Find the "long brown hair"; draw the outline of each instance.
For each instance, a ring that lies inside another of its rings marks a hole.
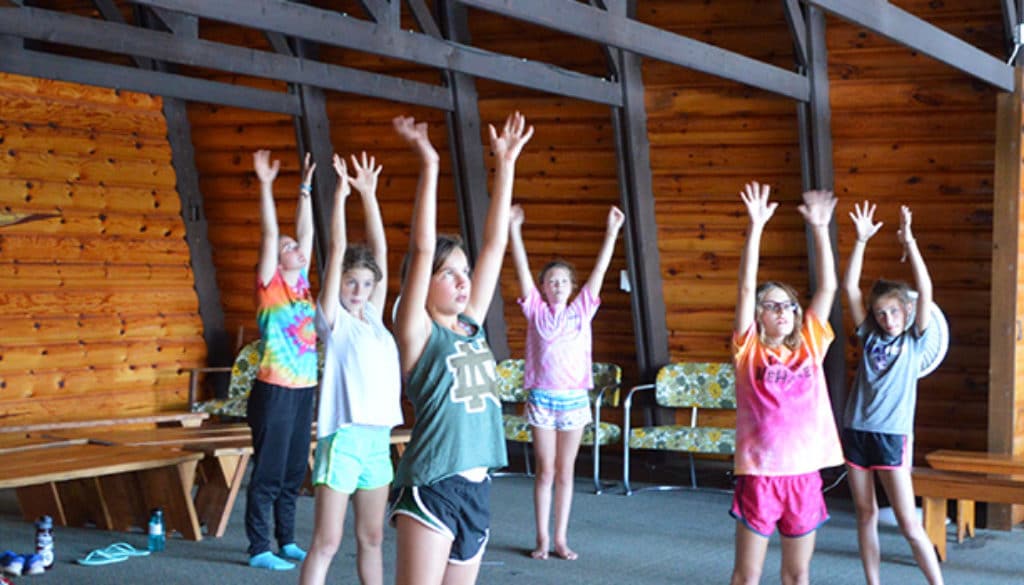
[[[757,325],[759,337],[762,343],[767,345],[763,327],[759,318],[762,311],[761,303],[771,290],[778,289],[784,292],[795,305],[794,315],[792,332],[783,339],[783,344],[788,348],[795,351],[801,344],[801,332],[803,320],[803,310],[800,304],[798,294],[795,289],[787,284],[775,281],[768,281],[759,285],[756,290],[755,303],[755,321]]]

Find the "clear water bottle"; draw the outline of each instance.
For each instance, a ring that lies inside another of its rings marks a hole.
[[[36,530],[36,553],[42,557],[44,568],[49,570],[53,565],[55,560],[53,536],[53,522],[51,516],[43,515],[35,522]]]
[[[162,508],[155,508],[152,511],[148,526],[148,550],[155,552],[163,551],[165,548],[165,533]]]

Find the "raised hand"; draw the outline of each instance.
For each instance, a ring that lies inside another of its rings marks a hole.
[[[617,234],[623,225],[625,217],[623,212],[617,206],[612,206],[609,211],[607,219],[607,233],[611,234],[612,233]]]
[[[857,233],[857,241],[866,242],[877,233],[883,225],[883,222],[874,223],[874,214],[876,210],[876,205],[866,200],[861,204],[855,204],[855,211],[848,214],[854,223]]]
[[[899,241],[903,247],[903,254],[901,258],[901,263],[906,260],[908,252],[908,245],[914,241],[914,239],[911,228],[912,218],[912,212],[908,206],[904,205],[900,207],[900,227],[897,232],[897,236]]]
[[[803,197],[804,203],[797,208],[807,223],[817,227],[828,226],[831,220],[837,201],[832,192],[823,190],[813,190],[803,193]]]
[[[338,177],[338,183],[336,189],[336,197],[345,198],[349,196],[351,191],[350,186],[351,177],[348,175],[346,162],[343,157],[339,156],[338,154],[334,154],[332,159],[333,163],[333,167]]]
[[[516,204],[511,207],[510,212],[510,227],[514,229],[520,229],[525,220],[525,213],[521,205]]]
[[[397,133],[418,152],[424,161],[437,163],[439,160],[439,156],[436,150],[431,143],[428,134],[427,124],[424,122],[417,123],[413,117],[403,116],[398,116],[393,119],[393,126]]]
[[[761,226],[765,225],[774,213],[778,206],[778,202],[769,202],[770,185],[761,185],[755,181],[745,185],[744,189],[740,194],[741,198],[746,206],[752,223]]]
[[[507,117],[500,135],[492,124],[488,125],[492,150],[496,158],[508,162],[515,162],[519,156],[524,146],[532,137],[534,130],[533,126],[526,127],[526,117],[517,111]]]
[[[269,150],[258,150],[253,153],[253,163],[254,169],[259,179],[263,183],[272,183],[275,179],[280,168],[280,161],[275,159],[271,163],[270,158],[271,154]]]
[[[374,156],[368,156],[364,150],[359,159],[354,155],[350,156],[356,176],[347,178],[352,187],[359,191],[364,196],[375,196],[378,183],[378,177],[382,170],[382,165],[377,165]]]
[[[306,153],[303,163],[302,174],[302,185],[312,185],[313,175],[316,167],[316,163],[312,161],[311,153]]]

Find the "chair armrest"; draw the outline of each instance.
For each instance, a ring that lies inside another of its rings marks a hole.
[[[593,403],[598,406],[603,405],[605,396],[610,391],[617,393],[619,390],[621,385],[617,383],[611,383],[613,384],[608,384],[601,388],[594,397]],[[614,407],[618,405],[618,395],[610,402],[609,406]]]
[[[632,387],[628,393],[626,398],[624,402],[624,407],[627,413],[631,408],[633,395],[638,392],[652,390],[657,386],[651,382],[650,384],[645,384]]]
[[[208,367],[195,367],[189,369],[189,382],[188,407],[190,410],[196,402],[196,396],[198,388],[198,382],[199,378],[198,374],[203,373],[230,373],[233,368],[229,366],[212,366]]]

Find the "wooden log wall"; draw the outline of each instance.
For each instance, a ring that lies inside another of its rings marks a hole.
[[[994,117],[994,91],[942,64],[830,17],[827,32],[829,54],[841,269],[855,237],[846,214],[859,199],[877,200],[885,227],[870,247],[864,271],[865,283],[879,276],[909,277],[894,236],[901,202],[914,208],[915,231],[936,282],[936,298],[949,317],[954,345],[943,367],[921,384],[917,432],[918,453],[936,447],[985,448]],[[806,292],[808,271],[802,219],[796,212],[801,186],[795,103],[749,87],[648,60],[643,69],[657,215],[659,241],[672,360],[727,361],[738,261],[747,221],[737,193],[752,178],[772,184],[781,206],[764,237],[761,277],[787,281]],[[609,108],[479,80],[481,121],[498,122],[513,108],[525,112],[538,131],[518,165],[515,197],[528,212],[524,234],[534,270],[556,254],[575,262],[584,281],[599,246],[608,206],[620,201]],[[293,122],[290,117],[192,104],[193,133],[228,329],[247,328],[246,338],[255,337],[252,292],[259,234],[257,187],[251,168],[251,150],[270,147],[284,165],[277,184],[279,218],[284,232],[291,231],[299,166]],[[393,115],[410,114],[430,122],[432,139],[442,158],[439,217],[441,231],[458,231],[444,117],[440,112],[336,93],[327,94],[334,148],[343,153],[370,150],[385,166],[380,194],[390,247],[390,299],[398,292],[398,268],[406,248],[417,170],[416,160],[389,127]],[[777,0],[642,0],[637,19],[785,68],[793,68],[792,40]],[[476,46],[601,75],[607,71],[606,56],[597,45],[471,9],[471,33]],[[637,382],[629,295],[618,290],[618,272],[625,267],[623,244],[619,242],[603,291],[604,304],[595,322],[594,359],[621,363],[627,387]],[[1002,28],[998,1],[968,0],[956,3],[896,0],[897,5],[988,51],[1000,54]],[[438,82],[436,71],[358,52],[323,47],[321,60],[428,82]],[[519,289],[509,263],[501,281],[511,354],[522,354],[525,325],[515,301]],[[268,49],[261,33],[202,21],[202,37]],[[104,250],[50,238],[43,247],[60,244],[69,253],[105,258]],[[358,200],[348,205],[351,239],[363,238]],[[357,1],[323,1],[317,4],[365,17]],[[105,121],[133,128],[147,125],[134,110]],[[173,191],[152,189],[161,211],[177,203]],[[57,302],[42,296],[39,305],[56,313]],[[72,115],[104,118],[99,107]],[[846,343],[851,376],[856,356],[847,338]],[[416,28],[403,7],[403,28]],[[266,82],[240,78],[241,83],[270,87]],[[85,175],[99,172],[94,162]]]
[[[149,413],[186,406],[187,376],[180,369],[203,364],[206,353],[183,226],[160,98],[0,73],[0,219],[0,269],[4,284],[0,301],[0,425]],[[14,224],[9,221],[26,216],[30,221]]]

